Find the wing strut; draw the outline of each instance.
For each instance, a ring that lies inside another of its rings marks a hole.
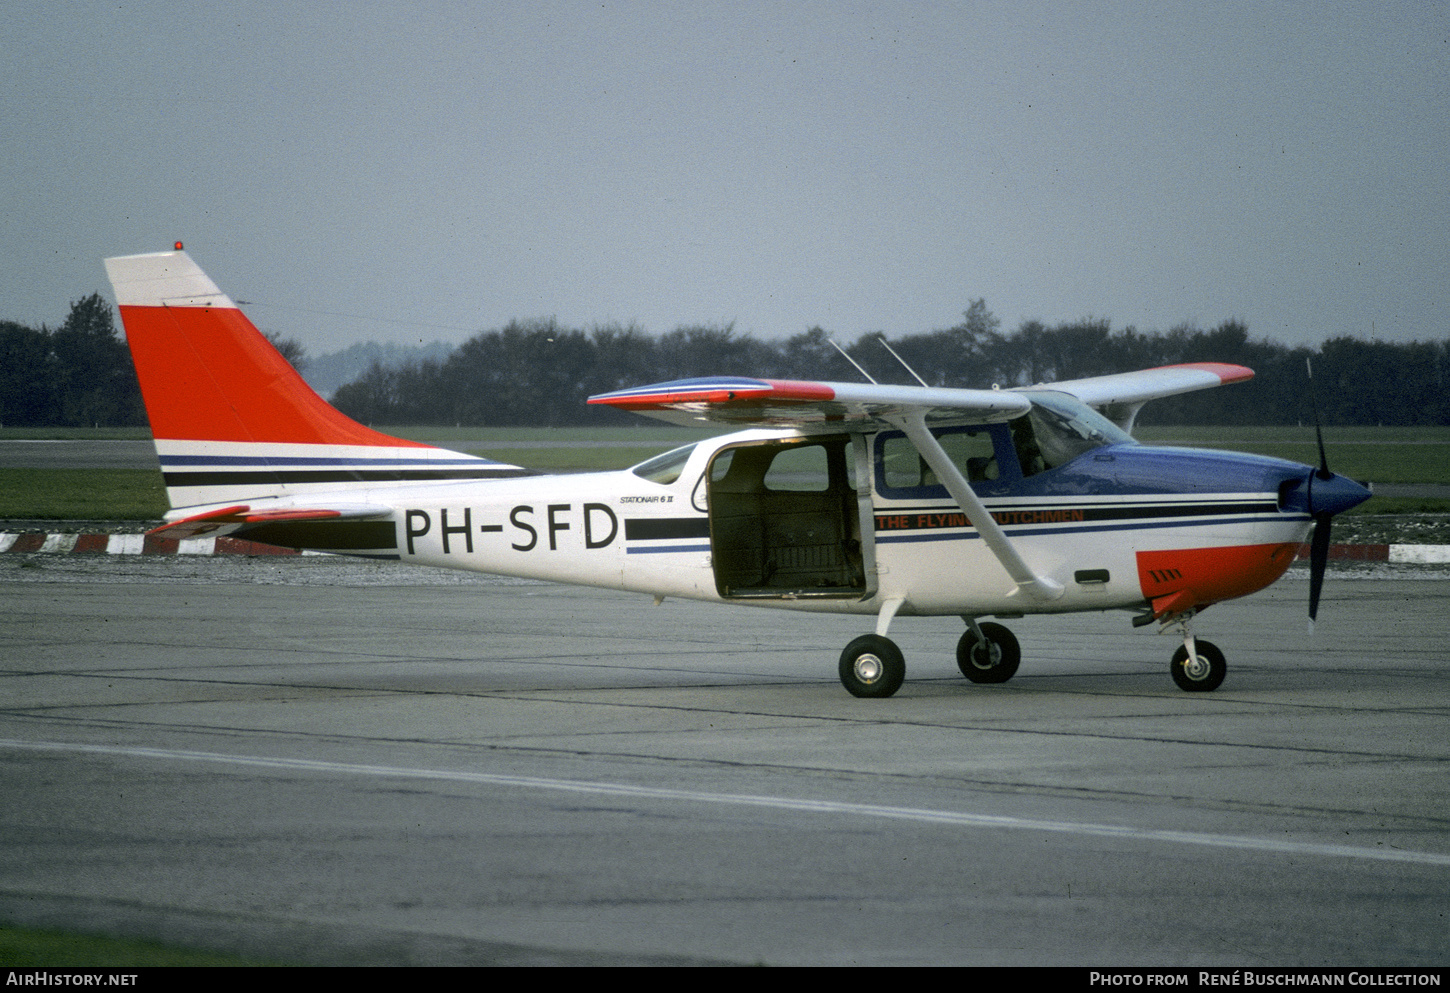
[[[1055,600],[1064,594],[1064,586],[1050,578],[1036,574],[1025,561],[973,491],[967,481],[925,424],[925,414],[920,411],[909,411],[901,414],[887,415],[886,419],[905,433],[922,457],[966,514],[988,547],[997,558],[1017,586],[1012,595],[1024,590],[1037,599],[1045,601]]]

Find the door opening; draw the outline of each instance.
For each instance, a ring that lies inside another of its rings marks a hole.
[[[724,449],[715,455],[707,472],[712,558],[718,593],[733,598],[860,597],[866,590],[855,474],[854,445],[849,435],[753,443]]]

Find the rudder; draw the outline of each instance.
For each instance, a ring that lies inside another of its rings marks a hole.
[[[171,506],[188,509],[310,492],[367,488],[391,481],[490,478],[527,474],[527,470],[382,434],[348,418],[321,398],[194,261],[178,247],[176,251],[109,258],[105,261],[136,368]]]

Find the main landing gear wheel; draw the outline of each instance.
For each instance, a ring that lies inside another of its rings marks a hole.
[[[1195,659],[1190,663],[1186,645],[1181,645],[1172,657],[1171,672],[1174,681],[1180,689],[1190,692],[1207,692],[1216,689],[1224,680],[1226,673],[1226,662],[1222,653],[1213,643],[1200,639],[1195,639]]]
[[[841,681],[847,690],[856,697],[882,698],[891,696],[899,689],[904,679],[905,671],[904,659],[898,647],[887,638],[872,634],[862,636],[852,641],[842,653],[838,670]]]
[[[985,640],[980,640],[974,630],[970,628],[963,634],[957,645],[957,663],[963,674],[973,683],[1002,683],[1011,678],[1016,672],[1020,662],[1020,647],[1014,635],[1004,626],[990,622],[977,625]]]

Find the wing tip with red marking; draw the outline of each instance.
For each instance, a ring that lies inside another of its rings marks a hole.
[[[1235,364],[1215,362],[1191,362],[1159,367],[1165,369],[1190,369],[1209,373],[1218,377],[1221,385],[1250,380],[1256,375],[1253,370],[1247,367]]]

